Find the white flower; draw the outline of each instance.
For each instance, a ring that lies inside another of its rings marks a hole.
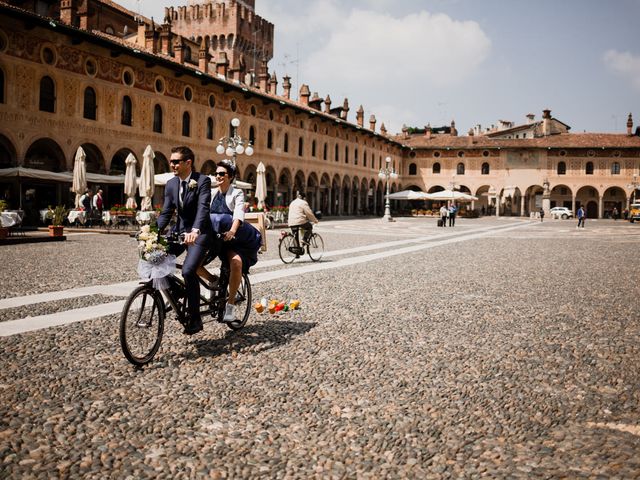
[[[195,189],[197,186],[197,181],[196,181],[193,179],[191,179],[188,185],[188,188],[191,190]]]
[[[150,226],[148,225],[143,225],[141,228],[141,233],[150,233]]]

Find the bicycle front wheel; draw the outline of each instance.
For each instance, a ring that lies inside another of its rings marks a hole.
[[[236,294],[235,303],[237,319],[233,322],[226,323],[228,327],[233,330],[238,330],[244,327],[251,311],[252,303],[252,290],[248,274],[244,273]]]
[[[316,262],[320,260],[323,256],[324,252],[324,243],[322,237],[316,233],[313,233],[311,237],[307,246],[307,252],[312,261]]]
[[[295,242],[294,236],[290,234],[286,234],[279,242],[279,255],[281,259],[285,264],[290,264],[299,256],[295,253],[297,248]]]
[[[143,285],[132,292],[126,302],[121,315],[119,336],[122,349],[127,360],[136,366],[143,366],[151,361],[159,349],[163,334],[165,313],[162,295],[149,285]]]

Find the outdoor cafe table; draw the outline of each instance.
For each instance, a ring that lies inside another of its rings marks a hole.
[[[70,225],[77,221],[79,223],[84,225],[85,224],[87,219],[86,212],[81,210],[71,210],[68,215],[67,219]]]
[[[0,213],[0,226],[5,227],[11,227],[15,226],[20,225],[22,220],[20,214],[15,211],[4,211]]]

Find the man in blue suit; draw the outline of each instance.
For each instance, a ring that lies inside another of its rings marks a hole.
[[[211,183],[210,178],[195,171],[193,165],[195,160],[193,151],[184,145],[171,149],[170,165],[175,176],[166,183],[163,209],[158,218],[157,225],[160,233],[167,227],[175,211],[177,211],[177,222],[172,231],[178,234],[185,234],[184,245],[171,244],[171,252],[177,256],[187,250],[186,258],[183,263],[182,274],[185,281],[187,300],[187,307],[190,317],[183,333],[190,335],[197,333],[203,329],[199,308],[200,300],[200,285],[198,279],[197,271],[206,254],[211,240],[212,230],[209,214],[209,209],[211,201]]]

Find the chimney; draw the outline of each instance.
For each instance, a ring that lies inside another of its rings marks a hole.
[[[88,21],[89,15],[88,6],[88,2],[86,1],[84,2],[83,2],[78,10],[79,22],[79,28],[86,30],[90,29],[89,28]]]
[[[60,6],[60,20],[66,24],[71,25],[75,25],[77,17],[77,11],[76,0],[62,0]]]
[[[299,92],[300,102],[303,106],[309,106],[310,91],[308,85],[304,84],[301,87]]]
[[[146,27],[144,21],[141,19],[137,19],[137,24],[138,26],[136,43],[140,46],[144,46],[145,44],[146,32]]]
[[[184,64],[184,47],[182,43],[182,37],[177,37],[174,46],[174,57],[175,61],[181,64]]]
[[[283,78],[283,96],[288,99],[290,99],[290,94],[291,86],[290,77],[286,74]]]
[[[269,83],[269,92],[273,95],[277,95],[277,81],[276,74],[275,72],[270,76]]]
[[[199,50],[198,56],[199,62],[199,70],[206,74],[210,73],[209,72],[209,65],[210,55],[208,52],[207,42],[204,36]]]
[[[324,102],[325,102],[325,108],[324,112],[328,114],[330,114],[331,108],[331,103],[332,103],[331,99],[329,95],[327,95],[327,96]]]
[[[153,53],[157,53],[157,33],[155,29],[155,24],[152,19],[151,23],[145,31],[145,48]]]
[[[314,109],[318,111],[321,111],[321,105],[323,101],[320,97],[319,97],[317,92],[314,92],[311,97],[309,101],[309,106]]]
[[[527,124],[532,124],[534,122],[535,116],[534,114],[530,113],[526,115],[527,120]]]
[[[385,123],[382,123],[380,129],[380,133],[385,136],[387,135],[387,130],[384,124]]]
[[[346,121],[348,116],[349,108],[349,103],[347,98],[345,98],[343,104],[342,113],[341,111],[340,117],[344,120]]]
[[[264,92],[268,92],[269,88],[269,76],[268,72],[267,61],[263,59],[260,64],[258,76],[259,89]]]
[[[629,113],[627,123],[626,122],[627,130],[627,134],[628,136],[632,136],[634,134],[632,133],[633,125],[632,115],[633,114]]]
[[[551,110],[547,109],[545,109],[542,116],[543,122],[543,132],[542,132],[544,136],[547,136],[551,134]]]
[[[228,66],[229,64],[227,57],[226,52],[220,52],[217,59],[216,64],[216,74],[225,78],[227,77]]]
[[[450,135],[453,136],[458,136],[458,132],[455,126],[455,122],[453,119],[451,122],[451,126]]]
[[[363,127],[364,119],[364,110],[362,105],[360,105],[359,108],[356,113],[356,121],[358,126],[362,128]]]
[[[429,122],[425,127],[425,135],[424,135],[426,139],[431,139],[432,133],[432,129]]]
[[[171,39],[172,35],[171,20],[169,16],[168,12],[166,12],[164,22],[161,28],[160,39],[160,48],[162,53],[166,55],[171,55]]]
[[[468,132],[468,136],[473,138],[475,133],[473,128],[470,128]]]
[[[375,115],[371,115],[369,121],[369,129],[374,132],[375,132],[376,123],[376,119]]]

